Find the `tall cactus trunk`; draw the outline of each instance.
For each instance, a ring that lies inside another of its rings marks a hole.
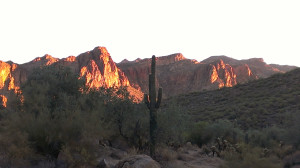
[[[155,83],[156,85],[155,78],[155,68],[156,60],[154,54],[152,57],[151,70],[151,74],[149,74],[149,95],[145,94],[144,97],[144,99],[145,103],[150,111],[150,155],[151,157],[155,157],[155,147],[156,143],[157,125],[157,110],[159,107],[161,102],[162,96],[162,88],[159,88],[158,94],[158,98],[156,100],[156,88]]]

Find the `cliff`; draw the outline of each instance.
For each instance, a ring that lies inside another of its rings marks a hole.
[[[76,74],[78,74],[79,78],[84,79],[88,88],[111,87],[117,87],[126,86],[131,95],[138,101],[143,100],[143,93],[148,92],[148,77],[150,70],[151,59],[137,59],[133,61],[124,60],[118,64],[113,61],[109,53],[105,47],[95,47],[93,50],[85,52],[77,56],[71,56],[61,59],[55,58],[47,54],[41,57],[38,57],[27,63],[18,65],[12,62],[4,62],[0,61],[0,103],[4,107],[7,101],[7,95],[12,92],[17,93],[21,93],[20,87],[25,81],[34,68],[52,65],[64,66],[68,67]],[[261,58],[256,58],[245,60],[238,60],[225,56],[216,56],[210,57],[200,62],[185,58],[181,53],[177,53],[166,56],[157,57],[157,81],[156,85],[164,88],[164,97],[174,96],[180,94],[206,90],[212,90],[224,87],[231,87],[239,83],[243,83],[260,78],[268,77],[275,73],[282,73],[297,68],[292,66],[270,65],[266,64]]]
[[[12,90],[15,92],[21,92],[20,89],[21,84],[25,82],[28,76],[34,68],[42,66],[57,65],[69,67],[75,74],[78,74],[79,78],[84,79],[88,88],[113,87],[119,87],[124,86],[128,87],[130,94],[134,97],[136,101],[141,101],[143,93],[138,90],[131,88],[128,78],[124,74],[116,65],[112,59],[109,53],[105,47],[97,47],[92,50],[81,54],[77,57],[73,56],[61,59],[55,58],[47,54],[42,57],[38,57],[31,61],[27,63],[19,65],[9,62],[8,63],[0,61],[0,96],[2,96],[0,101],[6,104],[8,92]]]
[[[287,72],[282,68],[280,69],[273,65],[268,65],[261,59],[238,60],[225,56],[216,56],[210,57],[200,62],[194,60],[186,59],[182,54],[179,53],[161,57],[157,57],[157,84],[164,89],[164,97],[167,97],[185,93],[207,90],[212,90],[224,87],[231,87],[239,83],[243,83],[260,78],[268,77],[276,73],[282,73]],[[150,72],[150,59],[144,59],[142,60],[128,61],[128,60],[120,62],[117,66],[123,71],[128,78],[132,86],[144,92],[148,92],[148,75]],[[290,70],[294,67],[288,66],[284,68]]]

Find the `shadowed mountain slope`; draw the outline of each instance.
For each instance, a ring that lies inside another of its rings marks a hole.
[[[300,114],[300,70],[299,68],[283,74],[276,74],[268,78],[261,79],[243,84],[239,84],[231,88],[223,88],[218,90],[202,92],[198,92],[177,96],[164,101],[165,103],[163,107],[167,107],[168,102],[174,101],[181,105],[196,121],[204,121],[215,120],[225,118],[232,120],[234,120],[245,129],[250,128],[258,128],[267,127],[275,124],[279,126],[287,125],[290,119],[295,115]]]
[[[61,59],[55,58],[47,54],[42,57],[38,57],[28,63],[22,64],[16,64],[12,62],[4,62],[0,61],[0,95],[7,96],[10,92],[21,93],[20,87],[25,81],[34,68],[52,65],[69,67],[74,73],[78,75],[80,79],[84,79],[88,88],[111,87],[119,87],[123,86],[127,87],[131,95],[135,97],[136,101],[141,101],[143,98],[143,93],[148,93],[148,76],[150,72],[150,59],[137,59],[134,61],[125,60],[118,64],[115,64],[105,47],[96,47],[92,50],[81,54],[76,57],[72,56]],[[237,60],[224,56],[214,56],[197,63],[197,60],[186,59],[182,54],[179,53],[166,56],[157,57],[157,86],[164,88],[164,98],[180,94],[201,91],[218,89],[224,87],[231,87],[237,84],[246,82],[260,78],[267,77],[275,73],[283,73],[296,67],[291,66],[269,65],[265,63],[262,59]],[[4,97],[3,101],[7,100]]]
[[[212,56],[200,62],[194,60],[186,59],[182,54],[179,53],[166,56],[157,57],[157,85],[164,89],[164,97],[167,97],[190,92],[218,89],[224,87],[231,87],[239,83],[244,83],[256,79],[268,77],[276,73],[283,73],[295,68],[291,66],[269,65],[264,62],[263,59],[255,58],[247,60],[238,60],[225,56]],[[150,59],[138,59],[134,61],[124,60],[117,65],[125,74],[128,78],[132,86],[137,89],[141,89],[142,92],[148,92],[148,75],[150,72]]]

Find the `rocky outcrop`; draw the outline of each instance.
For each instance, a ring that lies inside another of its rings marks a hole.
[[[57,63],[59,64],[70,67],[75,73],[79,74],[80,78],[85,79],[86,85],[90,88],[108,87],[112,87],[129,86],[129,81],[122,71],[118,69],[105,47],[97,47],[90,51],[81,54],[77,57],[71,56],[60,61]]]
[[[42,57],[36,57],[33,61],[23,64],[15,64],[12,62],[4,62],[0,61],[0,94],[5,96],[10,92],[21,93],[20,87],[25,81],[34,68],[51,65],[64,66],[68,67],[82,79],[85,79],[87,88],[112,87],[119,87],[124,86],[128,87],[130,94],[134,96],[136,101],[141,101],[143,98],[143,93],[148,92],[148,76],[150,72],[151,59],[137,59],[133,61],[124,60],[120,63],[116,65],[105,47],[95,47],[93,50],[83,53],[76,57],[71,56],[61,59],[55,58],[47,54]],[[200,62],[185,58],[181,53],[177,53],[166,56],[158,57],[156,62],[157,66],[157,86],[163,87],[164,91],[164,97],[185,93],[199,91],[216,89],[224,87],[231,87],[239,83],[244,83],[250,80],[267,77],[275,73],[283,73],[296,67],[291,66],[269,65],[264,62],[262,58],[255,58],[247,60],[236,60],[226,56],[216,56],[210,57]]]
[[[110,55],[105,47],[96,47],[94,50],[81,54],[78,57],[72,56],[62,59],[55,58],[47,54],[45,56],[36,58],[32,61],[21,65],[17,65],[13,63],[9,64],[10,63],[0,62],[0,69],[1,73],[0,80],[0,89],[6,89],[10,90],[20,86],[21,83],[25,81],[28,75],[32,69],[42,66],[46,66],[54,64],[59,65],[70,67],[73,71],[86,81],[86,85],[91,88],[108,87],[112,87],[129,86],[129,82],[127,78],[121,70],[117,68]],[[22,69],[22,72],[15,70],[19,68]]]
[[[145,155],[134,155],[120,161],[115,167],[116,168],[161,168],[161,166],[149,156]]]
[[[237,77],[232,66],[226,64],[221,60],[216,61],[209,63],[200,63],[194,60],[187,59],[182,56],[182,54],[174,54],[169,56],[161,57],[157,57],[157,84],[165,90],[164,97],[167,97],[179,94],[190,92],[206,90],[217,89],[225,86],[230,87],[237,84]],[[150,59],[145,59],[138,62],[134,61],[134,62],[121,63],[117,65],[122,69],[122,70],[128,78],[133,87],[140,89],[144,92],[148,92],[148,75],[150,72]]]
[[[1,73],[0,80],[0,89],[3,89],[5,86],[8,80],[10,80],[11,76],[11,65],[7,63],[0,61],[0,70],[1,68],[0,75]]]
[[[26,80],[26,72],[16,64],[9,62],[8,63],[0,61],[0,93],[3,94],[7,93],[7,92],[12,90],[13,91],[16,93],[20,91],[20,85],[22,82]]]
[[[6,108],[7,106],[7,100],[6,96],[2,95],[0,95],[0,109]]]
[[[42,57],[37,57],[32,61],[21,65],[15,64],[11,62],[4,62],[0,61],[0,94],[7,95],[10,90],[17,92],[21,92],[20,88],[21,84],[25,82],[28,76],[32,71],[34,69],[43,66],[47,66],[51,65],[68,67],[76,74],[78,74],[79,78],[84,79],[88,88],[113,87],[117,87],[126,86],[133,97],[138,101],[142,100],[143,93],[136,89],[131,87],[128,79],[125,75],[116,65],[108,52],[105,47],[97,47],[92,50],[84,53],[83,53],[76,57],[72,56],[62,59],[55,58],[47,54]]]
[[[216,89],[224,87],[231,87],[239,83],[244,83],[248,81],[270,76],[275,73],[286,72],[278,69],[273,64],[272,66],[265,63],[262,59],[236,60],[226,56],[216,56],[210,57],[200,62],[194,60],[186,59],[182,54],[178,53],[162,57],[157,57],[157,84],[164,89],[164,97],[191,92]],[[125,74],[128,78],[132,86],[144,92],[148,92],[148,75],[150,72],[150,59],[142,59],[144,60],[127,61],[123,61],[117,65]]]

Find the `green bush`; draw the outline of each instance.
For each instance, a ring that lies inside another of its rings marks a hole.
[[[190,134],[189,139],[193,144],[197,144],[200,147],[202,147],[202,145],[209,143],[212,139],[213,136],[207,132],[206,131],[208,124],[208,122],[199,122],[195,124],[191,130]]]
[[[230,142],[232,143],[236,143],[242,141],[244,137],[244,134],[242,130],[235,126],[234,125],[231,121],[227,120],[218,120],[215,122],[198,122],[198,123],[194,125],[190,134],[190,139],[192,143],[195,143],[200,147],[205,144],[210,143],[214,143],[216,138],[221,137],[219,138],[225,139]]]
[[[279,142],[285,139],[284,136],[286,132],[284,129],[279,128],[275,126],[267,128],[265,128],[261,130],[249,130],[248,133],[249,141],[253,146],[257,146],[265,148],[265,147],[270,148],[277,146],[278,146]]]
[[[253,148],[248,146],[244,146],[243,149],[243,153],[241,154],[236,153],[232,155],[226,155],[225,153],[225,163],[220,167],[223,168],[281,168],[283,167],[282,163],[278,158],[273,156],[267,157],[263,156],[263,149],[261,148]]]
[[[289,123],[288,128],[285,135],[284,136],[284,141],[292,145],[297,149],[300,149],[300,110],[289,115],[289,119],[288,117]]]
[[[0,152],[4,154],[9,163],[18,160],[34,160],[41,158],[55,160],[61,152],[67,155],[66,160],[71,165],[93,165],[95,160],[95,151],[98,145],[98,140],[105,138],[107,139],[120,134],[129,137],[127,141],[131,141],[135,129],[133,129],[139,117],[146,114],[139,113],[133,104],[129,99],[121,98],[128,95],[124,90],[108,89],[103,89],[87,91],[82,81],[78,80],[78,77],[71,73],[68,69],[53,67],[38,68],[29,76],[27,81],[22,87],[24,101],[20,108],[3,113],[1,121],[2,128],[0,131],[0,137],[5,137],[11,141],[0,140],[1,145]],[[122,127],[120,132],[117,130],[118,126]],[[17,134],[11,134],[12,131]],[[8,148],[2,147],[2,145]],[[17,151],[23,151],[22,153]]]
[[[168,108],[161,110],[158,111],[158,123],[157,138],[157,142],[162,144],[175,145],[179,145],[185,142],[186,140],[189,128],[190,128],[189,119],[184,109],[183,109],[178,105],[173,102],[168,105]]]

